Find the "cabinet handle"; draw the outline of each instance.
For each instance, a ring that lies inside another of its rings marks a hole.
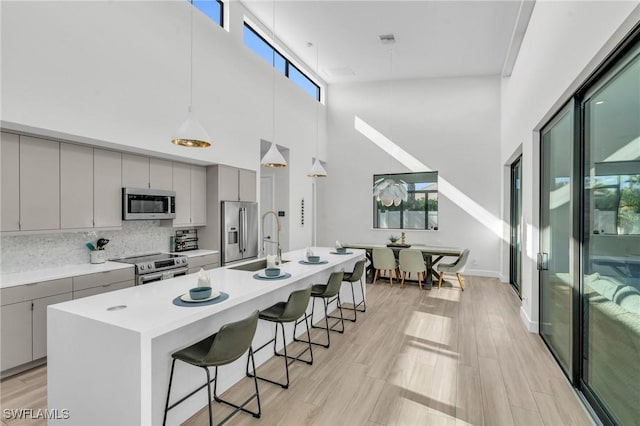
[[[31,302],[31,311],[35,310],[34,309],[34,304],[35,303]]]
[[[103,288],[109,287],[114,283],[112,283],[108,284],[102,285]]]
[[[34,286],[40,283],[36,282],[32,282],[34,283],[27,283],[24,285],[29,286]]]

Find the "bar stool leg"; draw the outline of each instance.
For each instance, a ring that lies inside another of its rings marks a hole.
[[[208,367],[202,367],[205,369],[207,378],[207,384],[208,400],[209,426],[213,426],[213,418],[212,407],[211,400],[212,402],[211,393],[211,389],[210,382],[211,384],[210,373]],[[216,384],[217,382],[217,366],[216,368]]]
[[[242,411],[252,415],[256,418],[261,418],[261,406],[258,386],[257,383],[257,379],[254,375],[254,382],[256,393],[252,395],[240,405],[237,405],[231,402],[221,399],[217,394],[217,384],[218,366],[215,367],[214,386],[213,395],[215,401],[226,404],[234,408],[234,411],[230,414],[217,425],[219,426],[225,423],[235,415],[238,411]],[[256,412],[251,411],[244,407],[255,398],[257,399],[258,411]],[[255,372],[255,362],[252,348],[250,346],[249,353],[249,358],[251,359],[252,367]]]
[[[171,390],[173,374],[176,360],[177,359],[173,358],[172,363],[170,377],[165,408],[163,420],[163,426],[166,424],[166,420],[169,407],[170,394]]]

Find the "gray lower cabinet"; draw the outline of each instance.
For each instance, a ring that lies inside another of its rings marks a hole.
[[[2,341],[0,356],[0,369],[3,371],[26,363],[32,361],[32,303],[30,300],[23,302],[17,303],[0,307],[0,337]]]
[[[199,256],[189,257],[189,268],[188,273],[196,273],[202,268],[206,270],[216,268],[220,266],[219,261],[219,253],[214,253],[216,254],[211,254]]]
[[[11,374],[21,371],[18,367],[43,358],[47,356],[47,307],[50,305],[89,296],[134,286],[134,267],[115,270],[17,286],[0,289],[0,336],[2,344],[0,348],[0,371],[4,372],[10,369],[17,368]]]
[[[4,371],[30,362],[46,356],[46,307],[51,304],[63,302],[71,299],[72,282],[70,278],[60,279],[0,289],[0,296],[1,337],[2,343],[0,369]]]
[[[118,290],[134,286],[134,281],[132,280],[124,282],[117,283],[107,284],[82,290],[74,291],[73,294],[73,300],[81,298],[95,295]]]
[[[77,299],[134,286],[135,282],[135,271],[134,267],[127,268],[97,273],[84,275],[73,277],[73,300]]]
[[[47,306],[72,300],[72,292],[59,295],[33,300],[33,306],[32,317],[33,341],[32,358],[35,360],[46,357],[47,339]]]

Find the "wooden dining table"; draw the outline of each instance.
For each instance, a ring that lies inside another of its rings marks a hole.
[[[406,246],[398,245],[373,244],[365,243],[342,243],[343,247],[365,250],[368,262],[367,271],[368,281],[371,281],[374,273],[372,253],[374,248],[392,248],[397,259],[400,249],[409,248],[419,250],[422,252],[424,258],[427,271],[425,278],[425,282],[424,289],[431,290],[434,280],[438,281],[440,277],[439,273],[434,270],[434,266],[445,257],[459,257],[464,249],[457,247],[449,247],[415,244]]]

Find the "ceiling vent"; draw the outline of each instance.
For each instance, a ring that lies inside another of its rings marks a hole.
[[[379,35],[378,37],[382,45],[383,44],[395,44],[396,40],[395,41],[395,36],[392,34],[386,34],[382,35]]]

